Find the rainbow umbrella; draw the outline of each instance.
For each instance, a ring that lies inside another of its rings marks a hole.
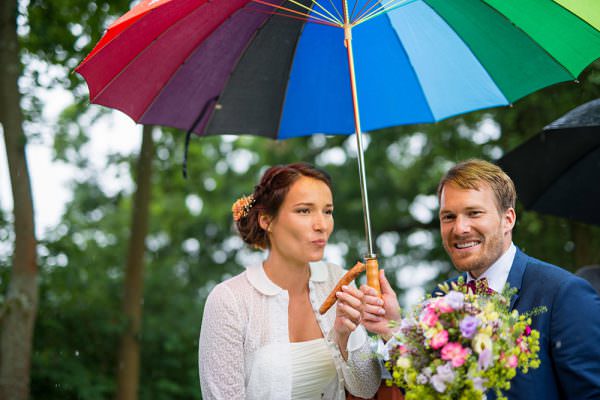
[[[357,134],[359,170],[369,257],[373,252],[363,156],[362,133],[396,125],[433,122],[469,111],[509,104],[538,89],[557,82],[574,80],[586,66],[600,56],[600,2],[596,0],[144,0],[111,25],[94,49],[76,69],[87,81],[91,102],[121,110],[139,123],[171,126],[201,135],[248,134],[282,139],[313,134]]]

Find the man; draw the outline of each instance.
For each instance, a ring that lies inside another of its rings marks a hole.
[[[540,332],[540,367],[516,376],[511,383],[511,388],[505,395],[510,399],[577,399],[600,399],[600,299],[589,283],[558,267],[528,256],[512,244],[512,232],[516,219],[515,208],[516,194],[513,182],[498,166],[481,160],[469,160],[455,165],[441,180],[438,189],[440,226],[443,245],[456,268],[466,281],[485,278],[491,289],[501,293],[506,283],[519,290],[511,300],[511,309],[525,312],[544,305],[548,311],[532,317],[532,327]],[[384,304],[373,296],[369,288],[363,286],[365,307],[363,323],[368,330],[385,335],[391,334],[386,321],[399,318],[397,300],[383,272],[380,277]]]

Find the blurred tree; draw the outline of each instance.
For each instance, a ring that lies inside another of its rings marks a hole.
[[[0,335],[0,398],[5,399],[25,400],[29,397],[30,365],[33,332],[38,300],[37,276],[38,272],[33,205],[30,180],[25,150],[27,140],[23,130],[23,113],[21,109],[21,96],[18,86],[18,81],[22,70],[17,32],[17,0],[7,0],[0,3],[0,121],[4,135],[13,199],[14,231],[14,246],[11,275],[6,295],[0,309],[1,330]]]
[[[14,231],[11,276],[5,290],[6,294],[1,308],[0,359],[0,398],[15,399],[27,399],[29,395],[31,352],[33,332],[38,303],[38,269],[32,194],[25,149],[28,138],[23,125],[40,119],[41,104],[35,94],[35,87],[56,85],[50,74],[44,75],[31,68],[32,85],[20,91],[19,81],[26,73],[23,65],[30,66],[37,60],[45,61],[49,65],[55,63],[69,68],[69,62],[80,58],[64,49],[83,49],[85,40],[76,27],[87,14],[73,5],[77,2],[67,0],[46,2],[33,0],[28,3],[8,0],[0,4],[0,121],[4,135],[13,197],[13,214],[12,227]],[[100,20],[108,15],[94,12],[88,5],[87,15],[93,14],[100,15]],[[91,30],[96,30],[103,24],[96,24]],[[71,39],[72,47],[64,46]],[[126,1],[113,2],[126,5]]]
[[[153,127],[148,125],[143,127],[143,136],[141,150],[138,159],[136,174],[136,189],[132,206],[132,218],[126,264],[122,306],[124,315],[127,320],[127,326],[122,334],[118,357],[117,400],[134,400],[138,398],[140,354],[139,338],[141,333],[144,269],[146,247],[145,243],[148,230],[149,210],[151,196],[152,160],[154,156],[154,146],[152,134]]]

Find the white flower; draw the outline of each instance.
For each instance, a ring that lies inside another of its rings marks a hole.
[[[472,382],[475,389],[481,392],[485,392],[486,388],[485,390],[484,384],[488,381],[486,379],[479,377],[474,377],[473,379],[472,377]]]
[[[462,308],[464,304],[464,294],[451,290],[445,297],[446,303],[455,310],[457,310],[462,309]]]
[[[443,365],[439,367],[438,367],[436,371],[438,376],[442,379],[447,382],[452,382],[455,376],[455,374],[450,363],[447,363]]]
[[[431,379],[431,383],[434,388],[437,392],[442,393],[446,390],[446,385],[444,381],[440,376],[436,374]]]

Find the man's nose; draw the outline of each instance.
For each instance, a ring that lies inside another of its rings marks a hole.
[[[455,223],[454,228],[455,232],[460,234],[462,233],[469,232],[470,230],[470,220],[466,216],[458,215],[455,220]]]

